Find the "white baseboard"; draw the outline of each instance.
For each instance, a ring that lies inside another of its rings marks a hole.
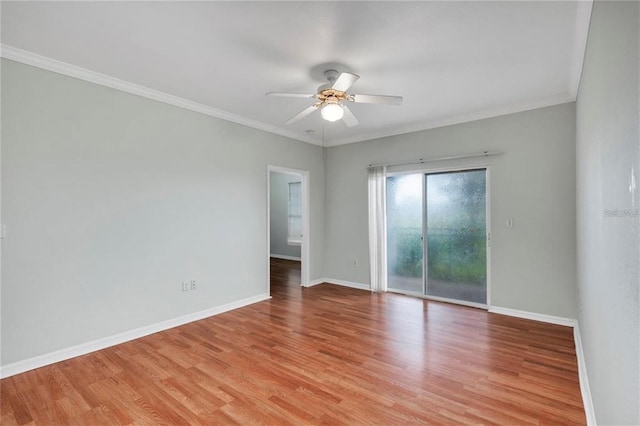
[[[560,317],[526,311],[517,310],[515,309],[491,306],[488,311],[491,313],[499,314],[521,318],[544,322],[571,327],[575,327],[577,324],[577,320],[569,318]]]
[[[5,378],[31,370],[103,349],[152,334],[249,305],[270,299],[266,293],[252,297],[154,324],[111,336],[9,364],[0,367],[0,378]],[[586,417],[588,425],[596,425],[596,422],[578,324],[577,320],[500,307],[491,307],[488,312],[573,327],[580,385]],[[323,278],[310,281],[305,287],[326,283],[364,290],[370,290],[370,286],[366,284],[347,281],[330,278]]]
[[[59,350],[2,366],[0,368],[0,378],[4,378],[55,363],[96,351],[182,325],[216,315],[262,301],[270,299],[270,295],[264,294],[255,296],[208,309],[135,329],[111,336],[95,340],[75,346]]]
[[[313,280],[306,284],[305,287],[311,287],[316,285],[325,283],[330,284],[364,290],[370,290],[370,286],[367,284],[353,282],[347,281],[331,278],[321,278],[319,279]]]
[[[343,286],[357,289],[366,290],[371,290],[371,288],[369,284],[365,284],[361,283],[346,281],[332,278],[323,278],[324,282],[331,284]]]
[[[549,323],[572,327],[573,328],[574,340],[577,362],[581,394],[583,401],[587,423],[590,426],[596,426],[596,420],[595,413],[592,400],[584,355],[579,328],[578,321],[574,319],[547,315],[507,308],[495,307],[491,307],[488,312],[499,314],[528,319]]]
[[[323,278],[319,279],[313,280],[307,283],[304,287],[311,287],[320,284],[325,283],[325,280]]]
[[[301,261],[301,258],[299,257],[290,256],[284,255],[274,254],[270,254],[270,257],[273,258],[287,260],[297,261]]]
[[[578,322],[574,327],[574,337],[578,369],[580,386],[587,423],[590,426],[596,426],[596,420],[594,408],[592,400],[584,355]]]

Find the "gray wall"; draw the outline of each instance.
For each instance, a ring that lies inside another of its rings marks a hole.
[[[365,167],[372,162],[390,162],[422,158],[452,156],[485,151],[502,151],[505,155],[478,160],[460,160],[444,162],[433,167],[490,164],[491,218],[492,226],[491,271],[491,304],[496,306],[572,318],[577,317],[575,273],[575,103],[557,106],[452,126],[365,142],[328,148],[326,154],[326,236],[325,277],[369,284],[367,209],[367,173]],[[513,218],[515,225],[510,230],[505,227],[506,218]]]
[[[267,293],[267,164],[310,170],[311,220],[310,279],[323,277],[324,195],[323,156],[321,148],[3,59],[2,66],[2,217],[7,226],[7,239],[2,241],[2,365],[217,306]],[[197,291],[182,293],[180,288],[182,280],[197,280]]]
[[[638,216],[624,217],[606,216],[605,210],[637,210],[640,206],[640,165],[639,104],[640,100],[639,67],[639,2],[598,2],[594,4],[584,66],[577,103],[577,254],[579,305],[579,325],[597,422],[602,425],[621,424],[640,425],[640,319],[639,298],[640,276],[640,229]],[[632,186],[632,175],[636,183]]]
[[[301,252],[300,246],[288,245],[288,195],[289,183],[294,182],[301,182],[301,177],[283,173],[271,172],[270,177],[270,255],[282,255],[292,257],[300,258]]]

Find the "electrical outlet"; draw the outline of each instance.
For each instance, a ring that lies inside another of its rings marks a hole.
[[[509,228],[513,228],[513,223],[514,225],[513,221],[514,223],[513,219],[510,218],[506,220],[506,227]]]
[[[190,283],[190,290],[196,290],[196,281],[194,280],[193,279]]]
[[[357,267],[357,260],[354,259],[352,263],[352,265],[354,268]]]
[[[185,292],[190,290],[190,283],[187,281],[183,281],[182,284],[182,291]]]

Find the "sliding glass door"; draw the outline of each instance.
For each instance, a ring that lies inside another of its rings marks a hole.
[[[487,304],[487,231],[486,224],[487,210],[486,169],[449,172],[390,176],[387,180],[387,232],[388,288],[393,291],[481,304]]]
[[[411,174],[409,175],[392,176],[387,178],[387,265],[388,277],[387,284],[388,288],[411,293],[423,293],[423,245],[422,241],[423,229],[423,174]]]
[[[486,170],[467,171],[432,174],[426,175],[426,234],[427,260],[426,295],[486,304]]]

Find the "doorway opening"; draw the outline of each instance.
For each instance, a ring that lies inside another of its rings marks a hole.
[[[308,171],[272,166],[268,166],[267,175],[267,191],[268,195],[267,212],[267,278],[268,294],[279,293],[289,287],[297,288],[308,283],[309,212]]]
[[[488,168],[475,168],[464,170],[394,174],[387,176],[387,279],[389,291],[486,308],[489,304],[488,279],[489,234],[488,211]]]

